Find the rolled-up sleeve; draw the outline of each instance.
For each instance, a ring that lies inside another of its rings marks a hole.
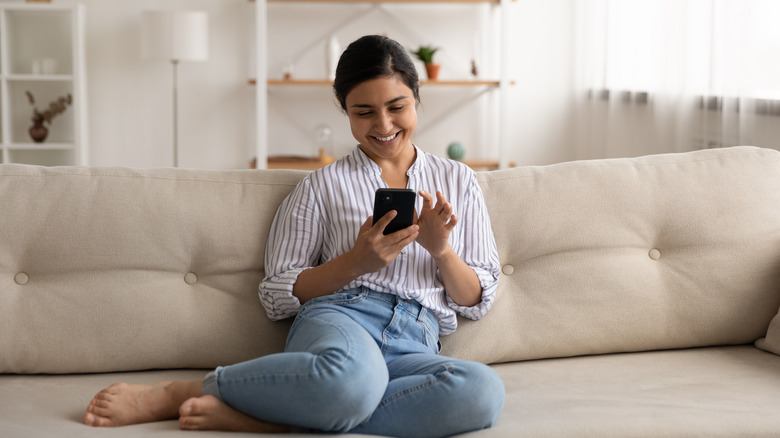
[[[463,261],[473,269],[477,276],[482,289],[482,299],[478,304],[468,307],[460,306],[447,295],[447,302],[448,306],[466,318],[477,320],[484,316],[491,307],[494,301],[498,283],[500,267],[497,249],[483,195],[474,174],[470,174],[464,207],[460,214],[459,222],[468,225],[461,227],[461,235],[462,243],[460,250]]]
[[[319,212],[308,178],[304,178],[281,204],[272,223],[265,252],[265,277],[259,285],[259,298],[269,318],[276,321],[294,316],[302,304],[293,294],[293,287],[300,273],[315,265],[322,245]]]

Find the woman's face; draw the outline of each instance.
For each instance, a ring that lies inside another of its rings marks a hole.
[[[414,156],[414,149],[410,140],[417,124],[416,102],[412,91],[397,75],[365,81],[354,88],[346,95],[346,108],[353,136],[359,143],[363,152],[376,162],[395,159],[399,160]]]

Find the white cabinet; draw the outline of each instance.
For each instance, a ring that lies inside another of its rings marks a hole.
[[[0,4],[0,145],[2,149],[1,162],[46,165],[88,165],[86,133],[86,99],[84,75],[84,6],[60,6],[48,4]],[[48,131],[43,141],[35,141],[32,136],[41,137],[40,128],[31,133],[37,109],[40,118],[44,118],[43,127]]]
[[[509,84],[506,68],[507,46],[507,19],[504,10],[508,0],[255,0],[255,77],[257,138],[255,147],[258,165],[267,163],[268,155],[281,154],[269,146],[269,133],[285,124],[300,132],[335,112],[330,93],[331,80],[326,79],[325,61],[320,68],[311,65],[317,64],[329,37],[342,31],[369,28],[370,32],[383,33],[384,26],[393,26],[400,34],[426,45],[429,35],[435,35],[435,27],[456,28],[441,13],[468,7],[474,12],[472,18],[479,33],[478,38],[466,31],[461,41],[437,40],[452,52],[466,52],[455,60],[459,65],[459,71],[437,81],[425,80],[426,74],[421,71],[421,88],[427,119],[416,134],[423,135],[432,128],[445,131],[442,127],[448,123],[471,125],[479,138],[471,150],[490,151],[482,156],[467,157],[466,163],[479,168],[509,167],[504,147],[506,108],[505,92]],[[478,100],[485,108],[477,117],[463,122],[463,111],[455,115],[461,118],[452,120],[453,115]],[[294,77],[285,79],[278,61],[280,51],[292,61]],[[480,77],[470,77],[470,63],[476,49],[480,50]],[[460,140],[435,133],[439,151],[441,155],[449,141]],[[325,8],[333,8],[341,15],[335,21],[321,16]],[[308,96],[309,102],[294,108],[289,103],[301,96]],[[295,145],[305,142],[306,138],[300,136],[290,141]],[[301,41],[289,54],[290,41]],[[432,110],[436,105],[447,106],[439,113]],[[308,63],[308,68],[299,69],[298,65]],[[424,23],[429,23],[432,29],[425,29]]]

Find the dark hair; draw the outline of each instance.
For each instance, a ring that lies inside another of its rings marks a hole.
[[[404,84],[412,90],[415,99],[419,104],[419,84],[417,70],[411,58],[403,46],[388,37],[376,35],[366,35],[351,43],[342,54],[337,65],[333,90],[342,108],[346,111],[346,95],[362,82],[382,77],[399,75]]]

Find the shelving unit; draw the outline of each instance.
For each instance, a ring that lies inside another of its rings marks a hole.
[[[84,75],[84,38],[83,34],[84,6],[57,6],[49,4],[0,4],[0,147],[2,151],[0,162],[46,165],[88,165],[86,133],[86,105]],[[71,103],[64,112],[56,115],[51,124],[45,123],[49,133],[43,142],[35,143],[28,132],[32,125],[33,107],[28,98],[27,91],[34,95],[35,107],[42,112],[60,97],[71,96]]]
[[[484,119],[486,125],[481,130],[488,133],[482,141],[494,145],[498,153],[496,158],[470,160],[475,167],[493,169],[510,167],[504,148],[505,140],[504,128],[506,117],[506,105],[505,92],[510,83],[507,77],[506,64],[504,60],[508,54],[505,37],[507,26],[506,14],[502,14],[502,9],[511,0],[255,0],[255,79],[249,81],[254,85],[256,96],[256,110],[257,124],[256,151],[257,163],[268,163],[269,149],[269,90],[290,90],[306,87],[317,87],[326,88],[332,86],[332,81],[318,78],[303,78],[283,79],[269,76],[268,50],[273,50],[272,44],[268,44],[268,3],[301,3],[300,13],[306,13],[305,3],[330,4],[364,4],[371,5],[367,12],[360,12],[333,27],[332,34],[354,21],[364,19],[371,11],[392,4],[424,4],[435,5],[458,4],[483,4],[490,8],[489,21],[487,29],[483,29],[486,34],[495,33],[486,37],[492,46],[490,55],[492,68],[488,74],[489,79],[464,77],[455,79],[421,80],[421,94],[430,89],[441,89],[454,88],[453,94],[468,89],[477,97],[487,93],[490,100],[488,112],[489,116]],[[437,123],[448,117],[445,113],[435,121]],[[322,41],[314,41],[315,46]],[[467,101],[476,97],[467,97]]]

